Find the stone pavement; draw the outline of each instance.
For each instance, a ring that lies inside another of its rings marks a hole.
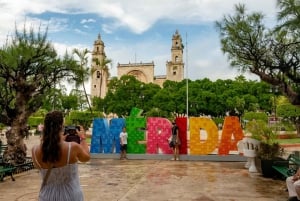
[[[219,162],[195,161],[145,160],[126,160],[93,158],[90,162],[83,164],[79,164],[80,178],[84,196],[86,201],[166,201],[170,200],[175,201],[179,200],[192,201],[280,201],[287,200],[288,193],[285,190],[285,182],[280,180],[275,180],[263,177],[257,173],[250,173],[244,167],[245,162]],[[10,177],[6,177],[4,182],[0,182],[0,200],[17,201],[28,201],[37,200],[37,197],[41,182],[37,169],[31,171],[15,175],[16,181],[11,181]],[[38,141],[38,137],[32,137],[27,141],[27,145],[29,149]]]

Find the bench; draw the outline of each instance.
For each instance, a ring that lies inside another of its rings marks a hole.
[[[274,169],[278,172],[285,178],[289,177],[290,176],[294,175],[300,166],[300,158],[298,157],[294,154],[290,154],[286,161],[274,161],[272,167]]]
[[[2,182],[3,181],[5,176],[11,176],[12,181],[15,181],[13,174],[18,174],[29,170],[34,169],[34,167],[33,162],[31,157],[26,157],[24,163],[20,164],[15,164],[8,163],[3,160],[3,155],[5,151],[6,151],[8,146],[6,145],[0,145],[0,182]]]
[[[11,164],[6,163],[2,163],[0,166],[0,179],[1,183],[3,181],[5,176],[11,176],[12,181],[16,181],[15,180],[13,176],[14,172],[16,168]]]
[[[16,174],[31,170],[32,169],[34,169],[34,165],[31,157],[26,157],[26,159],[24,163],[20,164],[14,165],[15,169],[14,173]]]

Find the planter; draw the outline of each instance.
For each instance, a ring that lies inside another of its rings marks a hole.
[[[286,161],[286,160],[279,157],[277,157],[272,160],[270,160],[258,159],[260,164],[260,168],[262,176],[268,178],[272,178],[276,179],[277,178],[281,178],[282,176],[281,174],[276,171],[276,170],[272,168],[272,166],[274,163],[274,161]]]

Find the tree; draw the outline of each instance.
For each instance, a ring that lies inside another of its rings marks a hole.
[[[27,126],[26,126],[29,116],[38,110],[42,105],[45,98],[52,89],[65,78],[72,78],[79,69],[73,58],[66,53],[63,58],[59,58],[51,43],[47,41],[47,30],[44,34],[39,30],[36,34],[32,27],[27,31],[25,27],[21,32],[16,29],[15,33],[12,37],[0,50],[0,122],[12,128],[7,135],[8,151],[3,157],[11,163],[22,163],[25,159],[26,154],[24,142],[24,138]]]
[[[63,96],[62,91],[61,89],[53,88],[49,90],[46,97],[43,100],[43,105],[40,107],[48,111],[55,110],[61,110],[62,108],[62,102]]]
[[[297,133],[298,136],[300,136],[300,108],[290,104],[282,104],[284,105],[279,105],[277,109],[277,115],[284,118],[289,119],[295,126]]]
[[[293,33],[293,35],[298,36],[299,36],[300,32],[299,28],[300,20],[300,14],[299,9],[300,11],[300,5],[298,0],[278,0],[277,3],[278,7],[281,9],[277,16],[279,21],[280,22],[282,23],[277,26],[277,30],[284,30]]]
[[[67,112],[71,110],[77,110],[79,109],[78,104],[79,106],[79,97],[77,95],[69,93],[71,94],[67,95],[63,95],[62,98],[62,108]]]
[[[93,113],[92,108],[90,104],[90,103],[86,90],[85,85],[85,81],[89,81],[88,80],[90,76],[89,72],[89,68],[87,68],[88,59],[87,54],[90,52],[86,49],[85,49],[81,51],[80,50],[75,48],[73,51],[73,53],[79,57],[79,61],[80,70],[77,77],[75,78],[75,82],[76,86],[82,85],[84,92],[85,97],[89,108],[90,112]]]
[[[263,23],[263,14],[256,12],[249,14],[246,13],[245,5],[235,5],[235,14],[226,16],[221,21],[215,22],[220,34],[222,50],[228,57],[232,66],[237,68],[242,71],[248,71],[259,76],[264,81],[275,86],[286,96],[293,105],[300,105],[300,53],[299,55],[300,42],[297,36],[297,32],[287,32],[288,25],[284,23],[280,24],[280,28],[276,27],[272,29],[266,29]],[[279,1],[280,8],[282,12],[282,17],[278,17],[285,22],[294,21],[290,18],[285,18],[285,16],[291,16],[294,14],[289,12],[283,14],[287,7],[296,2],[292,0],[286,0],[284,1]],[[297,24],[293,23],[293,28],[297,28],[299,31],[299,23]],[[294,12],[299,13],[300,9],[298,5]],[[299,22],[299,17],[295,17]]]
[[[89,106],[86,101],[86,97],[84,91],[75,89],[72,89],[69,95],[72,96],[76,96],[77,98],[77,103],[76,101],[77,107],[80,111],[84,111],[84,110],[88,109]],[[92,115],[92,112],[91,113]]]

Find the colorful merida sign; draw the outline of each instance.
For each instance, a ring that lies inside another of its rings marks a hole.
[[[128,153],[146,154],[158,154],[160,149],[160,153],[168,154],[172,153],[167,140],[171,134],[172,123],[166,118],[154,117],[145,118],[140,116],[141,110],[137,109],[133,109],[129,117],[124,119],[122,118],[117,118],[111,119],[109,124],[108,119],[100,118],[94,120],[91,147],[91,153],[119,153],[120,146],[119,139],[119,135],[123,126],[126,126],[128,134]],[[176,123],[179,128],[179,133],[181,141],[180,154],[201,155],[211,154],[218,146],[218,155],[228,155],[230,151],[237,150],[237,142],[243,138],[243,132],[239,122],[238,117],[232,116],[227,116],[224,121],[222,133],[220,140],[217,126],[212,119],[203,117],[189,117],[189,125],[190,131],[188,136],[187,127],[187,117],[176,118]],[[206,130],[207,136],[205,140],[200,140],[200,130],[202,129]]]

